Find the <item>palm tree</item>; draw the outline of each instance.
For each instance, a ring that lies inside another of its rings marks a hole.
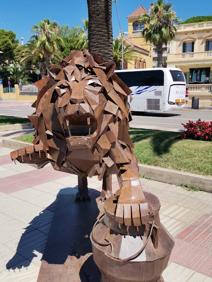
[[[62,45],[63,47],[63,42],[59,34],[59,27],[57,23],[51,22],[47,19],[45,19],[33,27],[34,34],[31,39],[27,45],[27,47],[24,51],[25,53],[22,60],[28,61],[30,60],[39,62],[41,76],[46,75],[48,69],[53,60],[60,60],[60,49]]]
[[[95,53],[102,56],[106,61],[113,60],[113,49],[112,26],[112,0],[87,0],[88,6],[88,13],[89,17],[88,26],[88,45],[90,53]]]
[[[124,63],[126,63],[133,58],[134,53],[132,48],[128,45],[124,44],[123,49],[122,46],[122,40],[119,38],[117,38],[113,40],[113,59],[116,64],[116,68],[119,69],[121,68],[122,57],[122,53],[123,51],[123,55]]]
[[[61,51],[62,51],[62,55],[63,57],[68,56],[71,50],[78,50],[82,49],[87,48],[88,42],[87,38],[87,34],[86,27],[82,28],[78,27],[70,28],[67,26],[64,26],[60,27],[60,36],[62,39],[64,44]]]
[[[144,24],[143,35],[147,42],[152,43],[155,47],[157,54],[157,66],[160,67],[163,65],[162,58],[163,60],[163,46],[165,45],[174,38],[176,30],[176,24],[178,20],[175,13],[172,9],[172,4],[166,3],[162,0],[158,0],[157,2],[151,5],[149,13],[141,16],[140,21]]]

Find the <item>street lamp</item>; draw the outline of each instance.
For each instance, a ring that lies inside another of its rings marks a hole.
[[[122,55],[121,64],[121,69],[124,69],[124,34],[122,31],[121,36],[121,41],[122,47],[121,51]]]
[[[2,84],[2,80],[0,76],[0,86]],[[0,49],[0,54],[4,54],[3,53]],[[1,65],[1,60],[0,62],[0,67]]]
[[[122,44],[121,48],[122,46],[121,51],[121,69],[124,69],[124,38],[126,34],[127,36],[127,33],[125,32],[121,32],[121,46]]]

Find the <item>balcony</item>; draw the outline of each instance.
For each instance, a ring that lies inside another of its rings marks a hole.
[[[211,63],[212,61],[212,51],[207,51],[203,52],[193,52],[179,53],[175,54],[169,53],[167,57],[167,62],[170,63],[180,63],[180,62],[184,63],[188,62],[189,63]]]
[[[177,33],[184,32],[200,30],[208,30],[206,29],[211,30],[212,28],[212,21],[208,21],[208,22],[191,23],[185,24],[181,24],[177,26]]]

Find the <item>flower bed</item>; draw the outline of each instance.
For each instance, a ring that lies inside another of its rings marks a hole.
[[[189,120],[186,124],[182,124],[185,130],[182,134],[183,139],[184,138],[195,139],[199,140],[212,141],[212,121],[207,121],[209,122],[204,121],[201,121],[200,119],[195,122]]]

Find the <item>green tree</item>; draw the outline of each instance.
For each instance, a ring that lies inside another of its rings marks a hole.
[[[63,57],[67,56],[70,52],[72,50],[78,50],[82,49],[87,48],[88,44],[87,33],[86,26],[83,28],[78,27],[70,28],[67,26],[63,26],[59,28],[61,29],[60,30],[59,34],[62,39],[64,44],[63,45],[61,52]]]
[[[95,53],[102,56],[106,61],[113,60],[113,48],[112,25],[112,0],[87,0],[88,8],[88,17],[89,15],[88,24],[88,45],[90,53]]]
[[[38,62],[41,75],[42,76],[46,75],[48,69],[50,64],[61,59],[61,54],[60,50],[63,45],[63,41],[59,34],[60,30],[58,24],[54,22],[50,22],[47,18],[37,24],[33,28],[34,35],[33,35],[23,51],[22,56],[22,61],[28,62],[30,61],[35,64]]]
[[[172,9],[172,5],[170,3],[166,3],[162,0],[159,0],[151,5],[149,13],[141,16],[140,21],[144,24],[143,35],[147,42],[152,43],[155,47],[157,54],[157,66],[160,67],[162,66],[163,50],[163,46],[165,45],[174,38],[176,30],[176,24],[178,20],[175,13]]]
[[[113,59],[116,64],[117,69],[119,69],[121,68],[122,58],[122,53],[123,51],[123,55],[124,63],[126,63],[133,58],[134,53],[132,48],[129,45],[123,44],[123,49],[122,46],[122,40],[119,38],[117,38],[113,40]]]
[[[35,49],[35,41],[31,40],[24,45],[20,45],[16,50],[16,54],[15,59],[17,63],[18,61],[21,67],[21,68],[24,75],[20,78],[22,82],[22,83],[29,82],[33,82],[39,79],[40,79],[40,70],[42,67],[43,62],[41,61],[39,56],[36,54]]]
[[[6,87],[8,84],[8,79],[10,75],[10,73],[8,69],[8,66],[12,63],[13,63],[15,56],[15,52],[18,45],[18,40],[16,39],[16,35],[14,32],[5,30],[4,29],[0,29],[0,77],[3,81],[3,83]]]
[[[0,29],[0,65],[8,64],[10,62],[14,59],[15,53],[15,49],[17,48],[18,44],[18,40],[16,39],[16,35],[14,32],[5,30],[4,29]]]
[[[9,76],[13,83],[19,84],[21,82],[23,83],[25,81],[26,77],[25,75],[23,66],[19,63],[15,61],[11,63],[6,67],[7,73],[8,71]]]
[[[208,21],[212,21],[212,16],[196,16],[189,18],[183,22],[181,23],[185,24],[190,23],[203,22]]]

